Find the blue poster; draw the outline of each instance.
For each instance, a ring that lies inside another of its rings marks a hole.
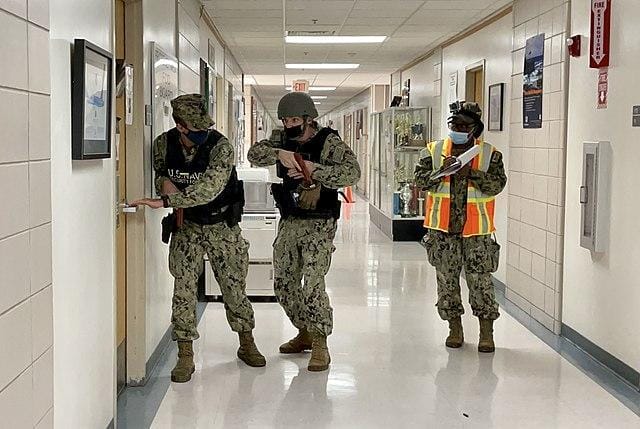
[[[542,128],[543,85],[544,51],[544,45],[545,35],[541,34],[527,40],[525,53],[523,83],[523,128]]]

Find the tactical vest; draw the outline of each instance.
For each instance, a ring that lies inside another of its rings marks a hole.
[[[466,205],[466,219],[462,235],[466,237],[492,234],[495,230],[494,220],[495,206],[495,198],[484,194],[469,181]],[[451,177],[445,177],[437,191],[428,193],[427,207],[424,225],[427,228],[448,232],[450,216],[451,194]],[[444,158],[451,156],[452,146],[452,139],[447,139],[431,143],[427,146],[432,158],[434,172],[442,166]],[[476,144],[480,146],[480,153],[470,162],[473,169],[486,172],[489,168],[492,156],[495,149],[492,145],[477,139]]]
[[[298,190],[302,180],[290,178],[287,173],[288,169],[277,161],[277,176],[283,179],[283,184],[272,184],[272,191],[276,204],[283,217],[339,219],[341,203],[340,203],[337,190],[322,187],[319,200],[314,210],[306,210],[299,207],[297,202]],[[286,140],[281,148],[287,151],[300,153],[305,160],[321,164],[321,155],[327,138],[332,134],[339,136],[337,131],[327,128],[323,128],[310,140],[302,144],[294,140]]]
[[[165,174],[181,192],[202,178],[209,165],[211,151],[224,136],[218,132],[212,129],[207,140],[202,146],[196,148],[196,154],[190,162],[186,160],[180,140],[180,132],[175,128],[167,132],[167,146],[165,160],[167,170]],[[204,225],[218,223],[225,220],[231,225],[239,222],[244,204],[244,195],[243,182],[238,180],[236,169],[234,165],[231,172],[230,177],[223,191],[212,201],[203,205],[184,209],[184,216],[185,220]]]

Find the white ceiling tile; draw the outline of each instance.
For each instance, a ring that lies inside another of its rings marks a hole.
[[[348,26],[353,25],[360,26],[365,25],[369,25],[373,29],[377,28],[377,26],[398,26],[402,24],[405,20],[405,18],[378,18],[352,17],[348,17],[345,23]]]
[[[271,9],[282,9],[282,0],[203,0],[202,2],[209,11],[213,11],[221,9],[242,10]]]
[[[508,0],[316,0],[285,0],[284,13],[282,0],[207,0],[203,3],[246,73],[252,75],[256,81],[256,92],[270,113],[275,117],[279,99],[287,93],[285,86],[297,79],[305,79],[315,86],[337,86],[336,91],[321,94],[329,96],[317,107],[322,114],[345,102],[371,84],[389,84],[391,73],[435,47],[443,41],[512,1]],[[343,35],[386,35],[390,38],[380,45],[287,45],[283,37],[285,31],[323,31]],[[293,74],[284,68],[285,62],[351,62],[360,64],[360,68],[349,72],[327,70]],[[287,16],[283,29],[283,13]]]
[[[232,18],[277,18],[282,20],[282,9],[265,9],[261,8],[259,9],[238,10],[226,9],[215,10],[210,14],[214,19],[217,18],[223,19]]]
[[[431,0],[426,2],[424,6],[423,5],[423,10],[428,9],[428,10],[443,9],[457,10],[474,9],[483,9],[494,3],[495,0]]]
[[[382,10],[389,10],[389,2],[380,0],[358,0],[355,7],[355,10],[371,10],[375,9]],[[414,11],[423,5],[424,1],[416,0],[406,0],[402,1],[393,1],[393,9],[402,10]]]

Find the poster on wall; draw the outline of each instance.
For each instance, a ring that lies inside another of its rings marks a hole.
[[[525,53],[523,83],[523,128],[542,128],[543,87],[544,51],[544,45],[545,35],[541,34],[527,40]]]
[[[458,75],[457,71],[449,75],[449,84],[448,89],[449,87],[448,96],[449,104],[455,103],[458,99]]]

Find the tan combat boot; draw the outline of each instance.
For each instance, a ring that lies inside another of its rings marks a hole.
[[[324,371],[328,369],[330,364],[331,360],[327,344],[327,337],[323,335],[316,334],[313,339],[311,357],[308,366],[308,370],[315,372]]]
[[[463,345],[464,339],[463,329],[461,320],[461,316],[453,319],[449,320],[449,327],[450,331],[445,343],[447,347],[452,348],[459,348]]]
[[[195,366],[193,358],[194,357],[193,348],[193,341],[178,341],[178,361],[171,373],[171,381],[179,383],[184,383],[190,381],[192,375],[195,371]]]
[[[478,346],[478,351],[484,353],[491,353],[495,352],[495,346],[493,338],[493,320],[485,319],[479,319],[480,325],[480,336]]]
[[[279,349],[280,353],[286,354],[290,354],[301,353],[308,350],[312,350],[312,345],[313,339],[311,335],[305,327],[299,331],[298,335],[291,340],[286,343],[282,344]]]
[[[237,357],[249,366],[254,367],[264,367],[266,364],[266,359],[259,351],[256,345],[251,331],[244,332],[239,332],[239,338],[240,346],[237,352]]]

